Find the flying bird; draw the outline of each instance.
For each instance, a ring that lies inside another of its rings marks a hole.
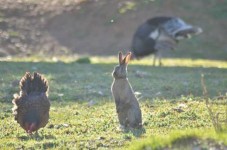
[[[132,53],[134,58],[140,59],[141,58],[147,56],[154,53],[154,57],[153,64],[154,66],[157,58],[159,59],[159,65],[162,65],[161,58],[163,57],[161,56],[164,51],[169,50],[175,49],[178,42],[179,41],[186,38],[190,38],[193,35],[201,34],[202,30],[200,27],[196,27],[189,24],[184,21],[180,18],[176,17],[156,17],[154,18],[148,19],[146,22],[139,26],[133,36],[133,38],[131,48]]]
[[[48,122],[49,118],[50,102],[48,98],[48,83],[46,79],[40,74],[36,72],[35,71],[33,75],[28,72],[26,72],[26,73],[22,78],[20,81],[20,95],[16,95],[12,101],[14,105],[13,110],[14,117],[15,119],[20,125],[28,134],[32,134],[35,130],[37,132],[39,128],[45,127]]]

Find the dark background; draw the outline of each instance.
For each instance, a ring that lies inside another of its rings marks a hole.
[[[130,49],[132,37],[137,27],[149,18],[156,16],[176,16],[180,17],[187,22],[193,25],[200,26],[205,31],[200,35],[196,36],[191,39],[180,42],[175,52],[169,51],[165,53],[165,57],[192,58],[227,60],[227,43],[226,39],[227,31],[227,1],[223,0],[192,0],[188,1],[176,0],[158,0],[154,1],[150,0],[77,0],[41,0],[37,1],[33,0],[0,0],[0,57],[11,56],[23,56],[38,55],[43,56],[72,55],[76,54],[83,55],[114,55],[120,50],[126,51]]]

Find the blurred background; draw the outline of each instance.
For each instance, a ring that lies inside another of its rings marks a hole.
[[[0,0],[0,57],[15,56],[25,57],[33,55],[44,56],[60,56],[64,55],[68,56],[79,55],[97,55],[95,56],[115,55],[120,50],[126,51],[130,49],[132,37],[137,27],[151,17],[160,16],[176,16],[195,26],[200,26],[204,31],[201,35],[195,36],[190,40],[184,40],[180,42],[175,52],[169,51],[163,56],[167,57],[212,59],[221,60],[227,60],[227,0],[192,0],[188,1],[176,0],[36,0]]]

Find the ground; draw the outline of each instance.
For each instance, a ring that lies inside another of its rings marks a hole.
[[[152,149],[180,149],[185,145],[190,149],[226,149],[227,142],[226,125],[227,60],[227,47],[225,39],[226,35],[226,1],[204,0],[199,1],[193,0],[187,3],[179,0],[164,1],[160,0],[154,1],[148,0],[132,1],[70,0],[42,0],[38,1],[32,0],[0,0],[0,107],[0,149]],[[113,79],[111,74],[118,61],[116,54],[121,50],[125,51],[129,49],[132,36],[137,26],[150,17],[167,14],[173,16],[179,16],[192,24],[203,27],[204,33],[191,39],[181,42],[176,51],[166,52],[162,67],[157,67],[152,66],[151,56],[144,59],[131,61],[128,67],[128,77],[140,104],[143,116],[143,129],[124,132],[120,130],[114,103],[110,89]],[[30,136],[13,120],[12,110],[13,104],[11,103],[14,94],[19,93],[19,81],[26,71],[37,71],[45,76],[49,82],[49,98],[51,102],[50,119],[46,127],[39,130],[39,135]],[[208,94],[204,94],[204,85],[200,83],[203,74]]]
[[[182,138],[190,139],[191,136],[195,137],[192,146],[199,147],[223,147],[227,143],[225,134],[216,134],[213,125],[211,116],[205,104],[205,100],[201,84],[201,75],[203,73],[209,96],[214,103],[212,106],[213,115],[220,114],[218,121],[224,128],[225,124],[221,120],[225,119],[226,99],[227,69],[227,62],[211,61],[207,62],[203,60],[197,62],[184,59],[178,61],[173,59],[169,60],[164,59],[164,63],[169,65],[165,67],[153,67],[148,58],[141,61],[135,61],[130,63],[128,68],[129,74],[129,79],[135,91],[142,109],[144,129],[123,133],[119,128],[114,102],[110,90],[112,80],[111,73],[117,62],[117,57],[110,57],[107,62],[105,57],[101,57],[81,58],[73,60],[66,57],[57,62],[49,59],[41,60],[36,58],[20,59],[16,58],[9,61],[0,62],[0,105],[1,103],[0,117],[2,120],[0,124],[0,149],[47,149],[73,149],[76,147],[79,149],[128,149],[134,142],[138,149],[142,149],[141,147],[160,147],[164,149],[170,147],[181,147],[182,145],[173,144]],[[39,136],[30,137],[25,132],[14,120],[11,109],[13,106],[11,102],[15,93],[19,93],[19,81],[26,71],[37,71],[43,74],[49,82],[49,97],[51,101],[50,118],[49,122],[46,127],[39,131]],[[164,135],[171,137],[169,134],[175,130],[182,133],[175,133],[176,137],[166,139]],[[197,134],[188,134],[188,129],[193,130]],[[211,66],[215,64],[219,64],[219,69]],[[204,132],[208,134],[203,135]]]
[[[165,57],[197,58],[210,59],[217,59],[226,60],[227,56],[222,54],[227,52],[226,37],[227,32],[226,29],[227,24],[226,19],[226,1],[221,0],[219,1],[214,0],[202,1],[193,0],[188,3],[178,0],[172,0],[168,1],[160,0],[153,1],[149,0],[136,1],[134,0],[126,1],[118,0],[112,1],[90,0],[55,0],[51,1],[43,0],[38,1],[30,0],[0,0],[0,40],[1,38],[0,53],[2,56],[11,55],[26,55],[37,54],[42,55],[72,55],[76,54],[91,55],[114,55],[120,50],[126,51],[130,49],[132,37],[137,27],[146,20],[151,17],[164,15],[173,16],[177,16],[194,25],[203,28],[204,33],[192,39],[181,42],[175,52],[170,51],[165,53]]]

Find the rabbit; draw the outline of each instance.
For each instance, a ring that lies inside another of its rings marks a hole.
[[[120,125],[123,129],[132,128],[141,128],[142,126],[142,119],[141,110],[138,101],[130,84],[127,77],[127,66],[129,61],[131,57],[131,52],[127,53],[127,54],[123,59],[122,52],[119,52],[119,65],[116,66],[113,71],[112,75],[114,79],[111,87],[111,91],[113,96],[115,100],[116,110],[117,112]]]

